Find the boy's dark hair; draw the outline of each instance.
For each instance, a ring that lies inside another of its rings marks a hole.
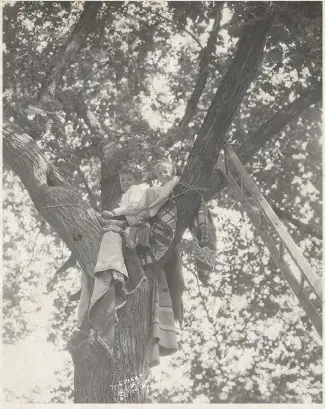
[[[141,174],[140,169],[138,169],[135,165],[131,164],[128,164],[123,166],[119,173],[120,175],[123,174],[129,174],[133,175],[136,180],[139,181],[141,180]]]
[[[167,164],[171,166],[172,168],[172,172],[174,177],[176,174],[176,167],[174,163],[168,160],[163,160],[161,161],[155,165],[154,170],[156,174],[157,172],[157,171],[162,164]]]

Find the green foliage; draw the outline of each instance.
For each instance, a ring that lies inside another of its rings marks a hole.
[[[149,5],[136,2],[107,2],[103,4],[94,30],[58,85],[57,99],[40,108],[37,104],[36,94],[48,69],[54,61],[58,48],[63,45],[81,12],[82,4],[78,2],[18,2],[4,7],[4,98],[5,114],[20,123],[23,116],[25,129],[43,133],[39,143],[48,158],[56,164],[86,201],[94,207],[100,207],[100,143],[119,142],[118,160],[121,164],[131,157],[149,171],[161,156],[172,158],[181,172],[212,98],[224,74],[247,16],[254,20],[261,11],[254,2],[161,2]],[[173,402],[248,403],[259,402],[296,403],[322,402],[320,342],[297,302],[229,190],[225,189],[212,204],[218,231],[218,256],[226,265],[217,267],[206,288],[199,287],[191,257],[186,251],[183,255],[186,273],[185,322],[180,334],[180,352],[169,359],[162,359],[161,366],[152,371],[149,396],[152,402],[166,403]],[[68,250],[39,216],[17,178],[9,170],[4,171],[4,260],[5,274],[3,294],[4,342],[19,349],[22,341],[29,339],[39,325],[47,336],[47,341],[62,349],[75,327],[77,305],[68,301],[68,294],[78,289],[80,271],[73,269],[67,271],[49,293],[47,288],[56,270],[69,256]],[[321,79],[321,35],[320,2],[297,2],[273,3],[270,11],[267,2],[263,2],[264,13],[274,13],[275,17],[258,76],[250,88],[229,130],[230,141],[237,147],[255,130],[275,113]],[[321,224],[321,109],[315,105],[287,128],[248,164],[247,168],[269,201],[305,223]],[[216,12],[223,12],[222,28],[209,64],[210,75],[194,116],[186,130],[177,127],[196,82],[202,47],[206,44]],[[321,274],[321,240],[300,230],[291,222],[283,220],[317,273]],[[72,390],[71,362],[66,360],[53,376],[53,390],[47,400],[56,403],[70,401]],[[9,392],[6,399],[13,402],[42,402],[39,391]],[[88,123],[84,109],[89,109],[99,121],[105,135],[99,135]],[[49,117],[52,121],[51,130],[43,134]],[[46,322],[39,323],[34,317],[46,316]]]

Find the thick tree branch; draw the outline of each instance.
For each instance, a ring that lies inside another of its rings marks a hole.
[[[39,126],[37,122],[38,121],[29,121],[26,115],[22,114],[19,109],[14,109],[10,106],[5,106],[7,107],[4,107],[3,115],[4,119],[9,120],[11,117],[14,118],[14,122],[22,129],[31,136],[35,140],[39,140],[43,134],[44,130],[44,128]]]
[[[91,143],[89,146],[75,149],[74,152],[80,158],[95,155],[101,159],[101,194],[102,210],[108,210],[116,204],[122,193],[120,186],[118,174],[123,164],[123,159],[133,155],[132,148],[122,148],[122,144],[118,143],[116,135],[113,133],[113,141],[109,141],[105,138],[107,134],[101,123],[85,103],[81,91],[75,96],[68,95],[60,90],[57,96],[67,114],[76,113],[78,117],[83,119],[88,127],[91,131]]]
[[[44,157],[34,140],[29,136],[21,131],[19,127],[4,121],[3,130],[3,145],[4,159],[20,179],[27,190],[37,210],[61,237],[67,245],[71,251],[75,251],[76,256],[80,265],[85,272],[92,275],[95,267],[96,257],[101,239],[102,231],[94,212],[79,196],[50,163]]]
[[[205,188],[218,158],[219,153],[226,139],[227,131],[229,127],[245,93],[256,75],[263,52],[267,32],[271,25],[271,20],[263,20],[244,28],[243,33],[238,43],[236,52],[207,113],[203,124],[189,157],[188,162],[180,179],[180,183],[175,190],[178,211],[177,228],[174,243],[178,243],[186,228],[191,222],[201,200],[201,196],[196,191],[188,189],[184,184],[196,188]]]
[[[319,86],[308,90],[294,101],[286,106],[280,111],[279,111],[263,124],[255,131],[250,134],[246,140],[235,152],[243,164],[247,163],[262,147],[292,121],[297,118],[299,114],[312,105],[318,103],[322,98],[322,87],[320,83]],[[224,178],[220,170],[216,166],[208,182],[207,191],[204,196],[206,201],[212,200],[226,185]]]
[[[89,34],[90,33],[95,22],[96,16],[102,4],[100,1],[88,1],[84,3],[84,9],[75,27],[65,43],[59,50],[54,59],[54,62],[48,71],[43,81],[37,97],[38,102],[44,103],[47,100],[51,100],[54,98],[56,86],[64,74],[71,62],[74,61],[77,55]]]
[[[86,124],[91,131],[91,143],[89,146],[75,149],[74,153],[80,158],[95,155],[101,159],[101,204],[102,210],[108,210],[116,204],[122,192],[120,186],[118,173],[121,167],[121,155],[126,156],[126,150],[121,151],[121,145],[115,141],[109,142],[105,139],[106,133],[101,124],[85,103],[81,91],[76,97],[68,96],[60,91],[58,96],[59,100],[63,102],[64,110],[68,113],[75,112],[79,118],[83,118]],[[90,199],[91,196],[84,179],[83,180]]]
[[[85,103],[81,92],[75,97],[66,94],[60,91],[57,98],[62,102],[64,109],[67,113],[76,112],[79,118],[83,118],[86,124],[91,131],[91,144],[87,147],[75,149],[74,153],[80,158],[95,155],[101,159],[101,204],[102,210],[108,210],[116,204],[122,193],[119,181],[119,171],[123,163],[122,159],[133,153],[128,148],[122,149],[122,145],[115,141],[108,141],[105,137],[107,133],[100,122]],[[116,135],[112,138],[117,140]]]

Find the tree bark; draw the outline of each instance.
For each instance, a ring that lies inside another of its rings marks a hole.
[[[248,136],[245,142],[236,150],[236,154],[243,164],[247,163],[262,147],[292,121],[297,118],[299,114],[312,105],[318,103],[322,98],[322,87],[320,83],[317,87],[309,89],[302,95],[279,111]],[[204,197],[205,201],[210,201],[226,186],[226,182],[220,170],[216,166],[208,183],[206,194],[205,192]]]
[[[37,98],[41,104],[47,100],[51,100],[54,98],[56,86],[64,74],[69,65],[75,58],[92,29],[95,22],[96,16],[101,6],[102,2],[98,1],[87,1],[84,5],[84,9],[81,14],[80,18],[72,32],[69,36],[65,44],[60,48],[52,66],[49,69],[44,79]]]
[[[120,154],[121,153],[118,144],[114,142],[106,144],[103,148],[101,158],[101,192],[102,210],[112,210],[117,204],[123,192],[120,186],[119,175],[122,165]]]
[[[153,289],[154,276],[158,272],[154,269],[145,269],[147,280],[137,289],[133,295],[128,296],[126,305],[118,311],[119,322],[115,329],[115,333],[113,361],[109,358],[103,348],[88,348],[86,353],[74,358],[75,372],[75,403],[112,403],[117,400],[111,385],[115,385],[115,389],[119,382],[122,382],[135,376],[140,376],[148,373],[147,353],[150,339],[150,332],[151,293]],[[116,177],[102,177],[101,184],[103,203],[103,208],[111,208],[120,197],[120,186],[118,173]],[[146,388],[124,398],[123,403],[146,403]],[[108,144],[103,153],[103,162],[107,154],[109,159],[115,156]],[[115,152],[116,144],[112,143],[111,147]]]
[[[75,403],[113,403],[117,401],[116,393],[118,384],[131,378],[136,376],[140,377],[144,374],[147,374],[147,352],[149,337],[149,327],[151,306],[149,303],[151,290],[153,286],[153,271],[147,272],[147,280],[138,288],[134,294],[129,296],[126,305],[118,311],[119,323],[115,327],[115,334],[113,359],[110,358],[107,353],[98,343],[90,339],[82,348],[82,353],[71,351],[75,369]],[[146,392],[145,388],[135,393],[128,395],[123,401],[123,403],[146,403]]]
[[[78,262],[85,273],[91,275],[94,269],[102,233],[102,229],[98,222],[94,212],[74,191],[70,185],[44,157],[34,140],[15,125],[5,121],[3,125],[3,145],[4,159],[19,178],[27,190],[37,210],[62,238],[71,251],[75,251]]]

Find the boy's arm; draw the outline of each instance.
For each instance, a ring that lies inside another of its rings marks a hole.
[[[147,189],[147,195],[149,202],[149,204],[153,202],[157,199],[164,196],[168,196],[172,191],[178,182],[179,181],[179,177],[174,177],[174,178],[165,184],[163,185],[151,187]]]
[[[114,216],[126,215],[127,214],[137,213],[145,208],[145,193],[143,189],[138,186],[133,186],[129,189],[128,193],[127,202],[125,205],[121,205],[112,212]]]
[[[113,211],[109,213],[113,214],[112,215],[111,217],[115,216],[119,216],[124,215],[127,211],[128,206],[126,205],[113,209]]]

